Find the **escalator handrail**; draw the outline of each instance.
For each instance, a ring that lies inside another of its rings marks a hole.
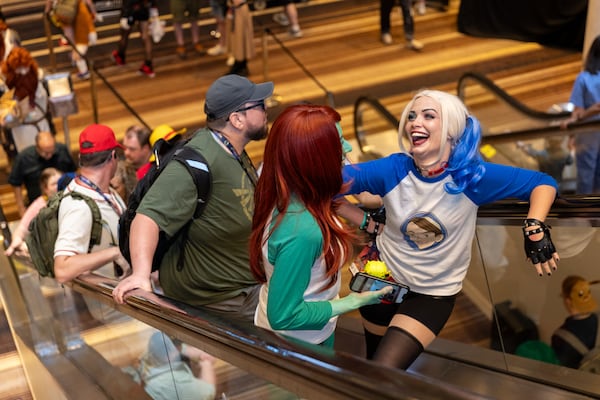
[[[98,275],[88,274],[78,278],[69,284],[76,291],[86,296],[90,296],[163,332],[210,353],[261,378],[270,380],[285,388],[292,388],[311,398],[329,398],[352,399],[372,398],[385,399],[407,399],[411,398],[432,399],[440,398],[451,399],[478,399],[472,394],[457,387],[431,378],[414,376],[403,371],[379,366],[362,358],[293,339],[286,340],[274,333],[251,324],[224,318],[204,309],[198,309],[195,316],[191,316],[176,309],[180,303],[164,298],[158,294],[136,291],[134,296],[128,297],[125,305],[116,305],[112,298],[112,287],[116,282]]]
[[[535,110],[527,106],[519,101],[502,89],[491,80],[482,74],[474,72],[465,72],[459,79],[457,85],[457,95],[464,103],[465,99],[465,88],[469,80],[475,81],[482,86],[507,103],[513,108],[525,115],[531,118],[545,120],[554,120],[558,118],[565,118],[569,117],[571,113],[566,111],[555,113],[551,113]]]
[[[360,149],[361,153],[366,154],[366,145],[364,142],[362,135],[362,106],[366,104],[372,107],[396,130],[400,122],[386,107],[379,102],[379,100],[370,96],[359,96],[354,104],[353,120],[354,126],[355,137]]]

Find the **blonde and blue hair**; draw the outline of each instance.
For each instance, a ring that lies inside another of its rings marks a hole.
[[[452,146],[448,162],[448,170],[453,178],[453,182],[447,183],[444,189],[451,194],[461,193],[470,186],[475,185],[483,176],[485,169],[479,149],[481,140],[481,129],[478,120],[470,115],[464,103],[456,96],[442,91],[425,89],[417,93],[407,105],[402,113],[399,125],[399,144],[402,151],[412,157],[410,150],[406,148],[403,138],[411,139],[405,131],[406,122],[416,100],[422,97],[428,97],[440,104],[441,132],[441,144],[437,161],[445,161],[441,160],[447,145]]]

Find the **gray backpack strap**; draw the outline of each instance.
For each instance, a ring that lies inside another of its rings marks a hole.
[[[561,328],[556,331],[555,330],[555,334],[561,338],[566,342],[571,345],[574,349],[582,355],[587,353],[591,350],[582,343],[580,339],[571,332]]]

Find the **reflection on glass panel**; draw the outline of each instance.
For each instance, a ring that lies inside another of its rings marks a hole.
[[[553,335],[561,327],[573,330],[589,344],[594,342],[598,328],[598,308],[595,300],[600,298],[600,284],[589,284],[600,278],[597,265],[600,254],[598,224],[584,219],[572,218],[546,221],[552,226],[552,238],[561,257],[560,266],[549,276],[539,276],[531,264],[524,260],[521,226],[504,225],[498,220],[480,218],[473,253],[473,258],[465,284],[464,291],[480,309],[491,315],[494,304],[500,325],[493,329],[499,334],[496,345],[499,349],[503,348],[506,352],[548,363],[577,368],[579,359],[574,361],[573,355],[564,355],[564,349]],[[597,376],[582,371],[576,378],[590,383],[597,382]],[[573,276],[582,277],[569,284],[568,294],[563,295],[563,282],[568,282]]]
[[[210,400],[217,398],[222,400],[231,399],[297,399],[298,397],[276,386],[213,356],[204,351],[183,342],[160,331],[152,329],[148,339],[139,342],[143,345],[138,355],[122,368],[134,381],[142,386],[152,399],[157,400],[183,399]]]

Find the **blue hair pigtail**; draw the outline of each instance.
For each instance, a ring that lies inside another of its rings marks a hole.
[[[448,193],[453,194],[462,193],[468,186],[476,184],[482,177],[485,171],[482,158],[480,153],[481,129],[478,120],[474,117],[468,115],[465,130],[460,138],[455,144],[449,160],[449,165],[448,169],[452,176],[454,182],[445,184],[445,189]]]

